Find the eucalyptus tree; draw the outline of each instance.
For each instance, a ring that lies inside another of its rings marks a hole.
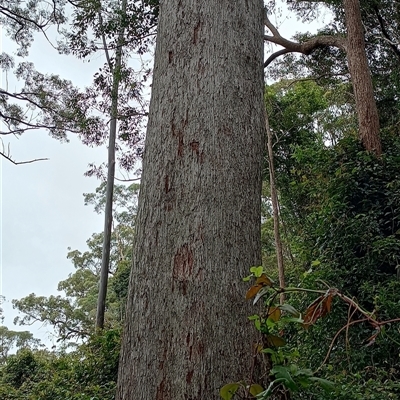
[[[248,312],[240,282],[251,266],[260,264],[261,167],[265,126],[263,96],[263,2],[259,0],[238,1],[216,0],[191,1],[169,0],[161,2],[156,46],[152,93],[145,146],[133,262],[127,306],[126,322],[121,353],[117,399],[217,399],[219,389],[225,383],[248,378],[252,380],[259,370],[252,350],[257,338],[255,331],[245,329]]]

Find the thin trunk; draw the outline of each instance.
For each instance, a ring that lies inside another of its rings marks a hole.
[[[254,312],[244,299],[245,288],[240,281],[252,265],[260,265],[261,167],[264,129],[263,104],[263,0],[232,1],[228,0],[169,0],[161,1],[152,92],[140,194],[135,247],[127,306],[126,324],[123,337],[116,400],[218,400],[218,390],[226,383],[252,379],[254,345],[258,336],[246,317]]]
[[[365,40],[359,0],[343,0],[343,4],[345,12],[347,33],[346,50],[348,65],[352,81],[359,124],[359,132],[360,138],[365,148],[379,156],[382,151],[381,147],[379,117],[374,95],[373,84],[365,50]]]
[[[115,61],[115,66],[111,64],[107,49],[105,46],[106,55],[113,78],[112,91],[111,89],[110,127],[108,149],[108,168],[106,192],[105,218],[104,227],[104,235],[102,253],[102,261],[100,275],[99,292],[97,305],[96,322],[96,328],[100,329],[104,328],[105,311],[108,281],[110,258],[111,237],[112,229],[112,215],[113,197],[115,170],[115,149],[118,114],[118,97],[119,87],[121,79],[120,75],[121,71],[124,35],[125,29],[123,24],[120,29],[117,42],[118,46],[116,50]],[[122,0],[121,7],[121,16],[126,15],[127,0]],[[101,14],[100,13],[99,18],[101,24]],[[103,42],[105,42],[105,38],[103,34]]]
[[[272,134],[270,128],[267,112],[265,112],[265,121],[267,137],[267,142],[268,158],[270,178],[271,199],[273,211],[274,231],[274,235],[276,250],[279,280],[279,284],[281,288],[285,288],[285,276],[282,245],[280,234],[279,213],[279,206],[277,192],[276,190],[275,177],[274,158],[273,151]],[[285,297],[284,292],[280,294],[280,303],[284,305]]]

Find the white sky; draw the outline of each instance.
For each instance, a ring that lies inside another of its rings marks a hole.
[[[0,158],[1,246],[1,294],[7,298],[4,307],[4,324],[14,330],[32,330],[36,336],[47,339],[47,328],[37,332],[39,327],[14,327],[12,321],[17,314],[10,304],[12,299],[25,297],[31,293],[44,296],[57,293],[58,282],[66,278],[74,269],[72,263],[66,259],[68,248],[84,250],[86,241],[94,232],[100,232],[104,226],[102,216],[97,215],[90,206],[84,207],[83,194],[93,192],[100,183],[97,179],[84,177],[89,162],[101,163],[107,159],[107,148],[90,148],[84,145],[74,136],[70,135],[70,143],[62,143],[49,137],[45,131],[32,131],[17,138],[9,137],[3,142],[11,144],[12,159],[22,161],[38,158],[48,158],[50,160],[16,166],[4,159]],[[102,62],[101,58],[85,63],[71,56],[60,56],[44,39],[40,38],[32,45],[29,60],[33,62],[38,71],[58,74],[64,78],[72,80],[74,84],[82,87],[90,85],[93,74]],[[2,51],[12,52],[11,40],[2,34]],[[13,82],[9,76],[9,89],[13,89]],[[5,86],[5,76],[3,75],[1,84]]]
[[[1,271],[0,284],[0,293],[7,297],[4,305],[4,324],[14,330],[31,330],[34,334],[49,343],[49,328],[31,327],[14,327],[12,321],[17,314],[10,305],[11,299],[18,299],[33,293],[42,296],[57,294],[57,284],[74,271],[71,262],[66,259],[67,248],[85,250],[86,240],[95,232],[100,232],[103,228],[103,217],[95,214],[91,206],[85,207],[83,203],[83,193],[93,192],[100,182],[94,178],[88,178],[83,176],[89,162],[101,163],[107,159],[106,148],[88,148],[75,138],[70,136],[70,143],[61,143],[51,138],[44,132],[35,132],[31,131],[18,139],[10,138],[12,158],[19,161],[45,157],[51,160],[16,166],[2,158],[0,160],[0,204],[1,208],[0,221],[0,267]],[[103,62],[102,56],[86,64],[72,56],[60,56],[45,40],[40,38],[33,44],[29,57],[38,71],[58,74],[63,78],[70,79],[76,85],[83,87],[91,84],[93,74]],[[279,17],[270,19],[279,26],[283,36],[290,37],[297,30],[307,31],[311,28],[300,25],[294,18]],[[2,33],[2,51],[11,52],[13,43]],[[1,87],[5,87],[5,77],[3,76]],[[13,82],[9,80],[11,90]]]

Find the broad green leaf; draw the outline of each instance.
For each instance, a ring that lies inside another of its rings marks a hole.
[[[274,335],[267,335],[266,337],[268,341],[269,344],[275,347],[283,347],[286,343],[286,341],[281,337]]]
[[[258,384],[252,384],[249,389],[249,391],[252,396],[256,396],[264,391],[263,387]]]
[[[300,317],[300,312],[295,309],[294,307],[289,304],[284,304],[279,306],[279,309],[288,313],[292,315],[297,318]]]
[[[326,392],[331,392],[335,390],[335,384],[331,381],[322,378],[314,377],[310,377],[309,379],[312,381],[314,381],[320,385]]]
[[[304,322],[303,318],[301,316],[297,318],[288,317],[284,318],[284,321],[287,322],[292,322],[296,323],[303,324]]]
[[[293,380],[287,368],[283,366],[276,366],[271,370],[271,374],[275,375],[278,379],[280,378],[284,378],[283,384],[289,389],[293,391],[298,391],[298,387],[294,381]]]
[[[220,395],[222,399],[227,400],[231,400],[240,386],[240,383],[236,383],[230,383],[226,385],[223,386],[220,390]]]
[[[254,274],[255,277],[259,278],[263,273],[263,267],[261,266],[255,267],[257,266],[254,266],[250,268],[250,272],[253,274]]]
[[[311,369],[300,369],[298,370],[292,375],[297,376],[304,375],[302,376],[312,377],[313,375],[313,373]]]
[[[254,323],[254,324],[257,330],[260,330],[261,326],[261,324],[260,317],[258,315],[254,315],[247,318],[250,320],[255,322]]]
[[[258,300],[264,296],[264,295],[268,293],[270,288],[267,286],[263,286],[261,290],[260,289],[254,299],[253,304],[254,306],[258,301]]]

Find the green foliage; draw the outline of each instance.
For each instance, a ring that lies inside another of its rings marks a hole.
[[[277,178],[286,259],[287,281],[289,285],[315,289],[315,281],[321,279],[332,284],[342,292],[355,299],[362,308],[370,310],[377,320],[398,319],[398,296],[400,285],[398,270],[400,252],[399,221],[399,193],[400,143],[396,117],[382,130],[383,156],[379,159],[364,151],[356,138],[350,93],[344,83],[318,81],[319,85],[305,81],[297,83],[282,82],[267,89],[266,103],[270,111],[270,124],[276,139],[274,149],[276,156]],[[285,339],[299,355],[295,363],[299,368],[315,370],[320,367],[329,351],[329,357],[319,372],[321,377],[333,381],[340,390],[333,395],[322,392],[314,385],[294,394],[295,399],[367,399],[397,398],[399,390],[396,381],[399,377],[398,358],[399,330],[391,324],[374,331],[362,323],[340,331],[330,352],[330,343],[334,335],[347,324],[350,318],[361,318],[358,311],[351,312],[339,303],[325,318],[325,324],[315,323],[306,334],[289,325],[285,329]],[[300,310],[308,306],[306,298],[299,293],[290,295],[290,304]],[[274,246],[263,246],[270,253],[263,258],[269,273],[274,269]],[[282,347],[273,354],[269,353],[274,362],[286,360]],[[396,109],[384,111],[393,117],[398,113]],[[316,101],[321,94],[326,103]],[[296,97],[296,93],[302,90],[302,97]],[[268,218],[263,226],[267,230]]]
[[[112,400],[114,396],[117,375],[120,343],[120,329],[110,330],[93,334],[86,343],[81,345],[73,352],[56,354],[45,351],[33,351],[29,349],[24,349],[9,357],[6,364],[0,370],[0,394],[4,400],[20,399],[35,400],[95,400]]]
[[[14,322],[20,325],[29,325],[36,322],[40,322],[52,326],[59,340],[73,343],[77,339],[84,339],[90,336],[93,330],[97,304],[99,275],[102,256],[103,234],[94,234],[87,242],[88,250],[83,252],[76,250],[70,251],[67,256],[73,263],[76,271],[67,278],[59,283],[58,289],[63,295],[45,297],[31,294],[21,299],[13,300],[13,305],[22,315],[15,318]],[[116,185],[114,193],[114,227],[111,237],[111,247],[109,277],[109,288],[106,303],[106,328],[114,328],[121,326],[125,313],[125,304],[129,280],[134,232],[134,227],[139,187],[136,183],[129,186]],[[104,210],[105,184],[101,184],[94,194],[85,194],[85,204],[94,205],[96,213]]]
[[[10,330],[5,326],[0,326],[0,364],[4,364],[8,358],[10,351],[15,349],[30,348],[37,348],[41,346],[40,340],[33,337],[32,333],[28,331],[16,331]]]

